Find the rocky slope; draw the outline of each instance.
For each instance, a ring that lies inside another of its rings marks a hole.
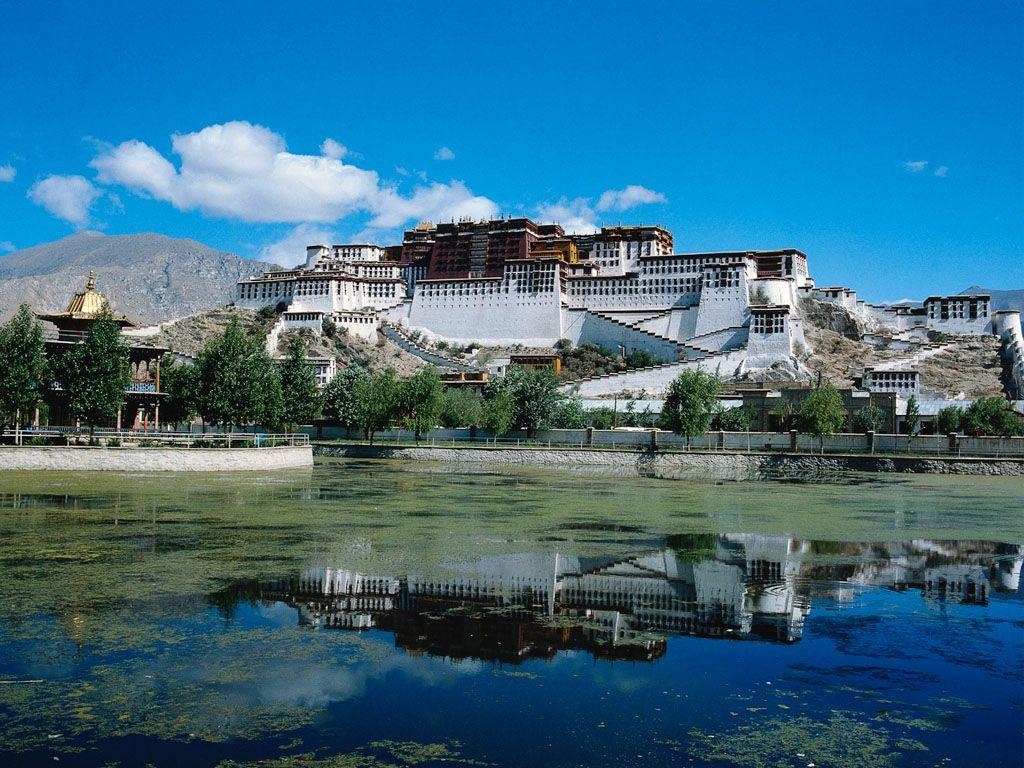
[[[193,240],[172,238],[156,234],[107,236],[96,232],[81,232],[67,238],[25,249],[0,257],[0,319],[8,318],[23,301],[39,311],[62,311],[74,292],[84,288],[89,271],[95,271],[97,289],[107,297],[115,311],[141,323],[152,323],[182,316],[230,303],[237,280],[262,273],[273,265],[245,259],[231,253],[217,251]]]
[[[873,329],[865,329],[841,307],[811,300],[801,302],[801,313],[805,321],[804,333],[811,350],[803,360],[810,370],[821,373],[839,387],[851,386],[853,378],[863,375],[864,368],[885,365],[913,368],[920,372],[922,388],[955,396],[960,393],[970,398],[1003,394],[1004,388],[1001,379],[1002,365],[999,358],[1000,341],[994,336],[949,336],[939,344],[921,342],[908,350],[903,344],[881,341],[874,343],[861,339],[860,332]]]

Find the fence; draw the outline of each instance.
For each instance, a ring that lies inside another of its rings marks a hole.
[[[285,446],[303,446],[309,444],[309,435],[303,432],[289,433],[264,433],[234,432],[226,434],[221,432],[199,433],[104,429],[97,429],[90,435],[87,430],[78,430],[74,427],[41,427],[16,430],[5,430],[2,434],[5,442],[10,441],[20,445],[33,444],[65,445],[87,443],[91,438],[103,445],[111,446],[142,447],[241,448],[245,447],[262,448]]]
[[[846,454],[900,454],[945,456],[1024,457],[1024,437],[970,437],[959,435],[921,435],[915,436],[884,434],[838,434],[819,439],[811,435],[795,433],[737,432],[709,432],[702,436],[690,439],[670,432],[650,429],[616,429],[543,430],[528,438],[524,431],[513,431],[501,437],[480,429],[461,428],[457,429],[437,429],[421,433],[420,445],[453,446],[463,443],[482,445],[518,447],[574,447],[578,448],[699,450],[742,452],[786,452]],[[363,439],[359,431],[335,427],[302,427],[303,432],[317,439]],[[374,437],[375,443],[415,443],[415,434],[408,430],[389,429],[377,432]]]

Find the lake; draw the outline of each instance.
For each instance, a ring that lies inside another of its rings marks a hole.
[[[241,476],[0,473],[0,765],[92,765],[449,766],[864,766],[1020,765],[1024,738],[1024,485],[1019,478],[865,475],[742,483],[678,481],[578,472],[325,459],[310,470]]]

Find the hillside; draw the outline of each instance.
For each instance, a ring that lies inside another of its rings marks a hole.
[[[911,344],[895,343],[879,335],[874,343],[860,338],[858,321],[840,307],[806,299],[800,305],[805,322],[805,336],[813,351],[806,355],[804,361],[810,370],[821,373],[839,387],[850,387],[854,378],[862,375],[864,368],[878,366],[911,368],[920,371],[922,388],[954,396],[963,393],[967,398],[1002,395],[1004,388],[1001,378],[1002,367],[999,357],[1000,341],[994,336],[949,336],[941,343],[922,342]]]
[[[95,272],[97,289],[106,295],[115,311],[141,323],[158,322],[230,303],[237,280],[262,273],[273,265],[241,258],[233,253],[217,251],[193,240],[172,238],[157,234],[107,236],[97,232],[81,232],[66,238],[0,256],[0,320],[9,317],[23,301],[38,311],[62,311],[74,292],[83,289],[90,269]]]
[[[238,318],[246,332],[264,337],[276,320],[275,316],[268,317],[259,312],[231,307],[225,307],[200,312],[154,327],[128,332],[142,343],[166,347],[180,354],[196,357],[207,341],[224,330],[232,318]],[[392,368],[400,375],[409,375],[424,364],[405,352],[382,336],[375,344],[355,336],[339,334],[333,338],[317,337],[310,333],[303,332],[311,356],[336,358],[341,369],[355,362],[376,371]],[[281,334],[277,354],[284,356],[291,333]]]

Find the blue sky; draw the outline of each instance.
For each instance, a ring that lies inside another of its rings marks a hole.
[[[1024,288],[1024,2],[695,3],[232,3],[89,3],[0,0],[4,47],[0,59],[0,250],[22,248],[88,228],[116,234],[156,230],[245,255],[297,263],[307,240],[399,242],[401,230],[421,219],[520,213],[577,227],[613,223],[661,223],[674,231],[677,252],[793,246],[806,252],[818,284],[847,284],[874,301],[957,291],[975,282],[998,288]]]

